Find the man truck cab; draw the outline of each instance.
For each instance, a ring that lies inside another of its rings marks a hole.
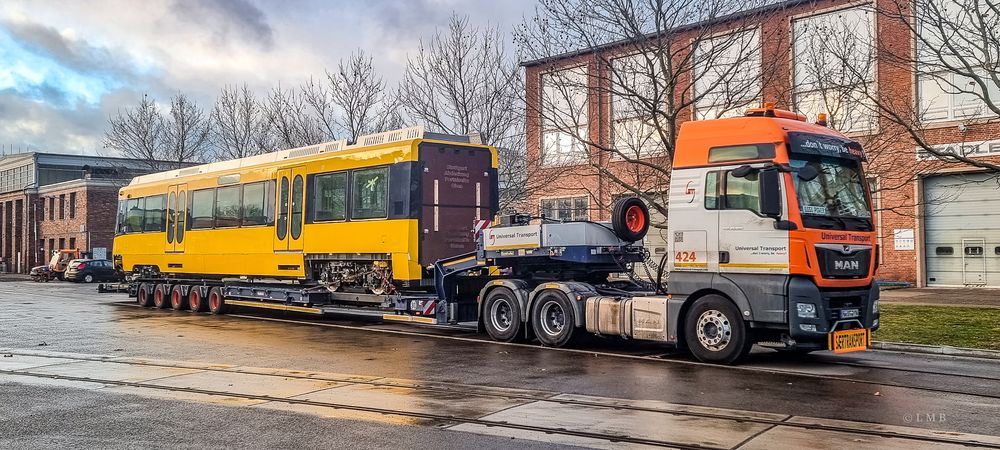
[[[803,115],[775,109],[770,104],[737,118],[682,123],[677,142],[669,195],[669,281],[668,320],[684,323],[675,329],[673,339],[685,342],[699,360],[731,363],[746,354],[754,342],[772,341],[792,350],[805,351],[828,348],[837,352],[866,349],[871,331],[878,327],[878,288],[872,280],[878,262],[871,196],[861,165],[865,158],[860,145],[821,123],[807,123]]]

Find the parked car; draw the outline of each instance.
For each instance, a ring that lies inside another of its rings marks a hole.
[[[31,268],[29,275],[32,280],[36,282],[46,282],[52,280],[54,277],[48,265],[42,265]]]
[[[95,281],[118,281],[118,273],[114,268],[112,262],[107,260],[83,259],[77,259],[70,262],[64,274],[65,279],[70,281],[79,282],[91,283]]]

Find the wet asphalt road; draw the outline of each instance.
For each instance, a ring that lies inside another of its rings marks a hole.
[[[124,294],[97,294],[94,286],[54,283],[0,282],[0,347],[195,361],[210,363],[298,369],[539,390],[718,407],[994,435],[1000,435],[1000,361],[873,352],[847,355],[822,354],[796,359],[765,351],[756,353],[748,364],[735,368],[702,365],[668,347],[590,340],[569,351],[496,344],[466,332],[427,330],[404,325],[262,313],[263,318],[314,321],[323,325],[287,323],[243,317],[196,315],[185,312],[146,310],[132,306]],[[944,421],[920,422],[918,417],[944,417]],[[478,437],[487,448],[499,438]],[[616,357],[607,353],[623,353],[633,357]],[[218,412],[238,416],[246,412]]]

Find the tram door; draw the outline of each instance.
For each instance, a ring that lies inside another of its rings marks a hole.
[[[275,222],[274,251],[301,251],[303,247],[304,205],[305,195],[305,177],[302,167],[287,169],[282,169],[278,171],[275,205],[275,212],[276,218]]]
[[[167,191],[166,206],[166,238],[165,251],[168,253],[183,253],[187,222],[188,213],[187,188],[186,184],[177,184],[169,187]]]

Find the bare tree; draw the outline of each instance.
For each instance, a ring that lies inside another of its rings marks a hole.
[[[112,149],[126,157],[144,161],[153,170],[159,170],[163,160],[168,160],[168,136],[162,115],[154,100],[144,93],[139,103],[135,108],[120,109],[117,116],[109,118],[109,127],[105,133],[105,147]]]
[[[759,25],[770,12],[764,1],[703,0],[654,0],[646,2],[626,2],[615,0],[542,0],[532,18],[520,26],[515,36],[525,57],[543,63],[537,101],[528,113],[538,118],[542,131],[541,154],[545,167],[583,167],[616,185],[620,191],[642,197],[652,208],[665,215],[671,163],[680,123],[691,118],[716,118],[742,113],[743,108],[761,103],[765,87],[780,76],[774,65],[762,65],[762,43],[784,40],[784,33]],[[612,128],[610,137],[588,127],[593,102],[599,105],[610,102]],[[573,58],[558,58],[559,63],[546,63],[553,55],[595,54],[596,64],[573,63]],[[591,195],[600,204],[607,196]]]
[[[310,114],[305,98],[305,94],[300,93],[290,89],[283,89],[280,84],[271,90],[263,105],[263,109],[278,148],[293,148],[316,144],[324,141],[324,135],[318,120]]]
[[[501,30],[495,26],[477,28],[470,25],[467,17],[453,15],[446,29],[437,31],[431,38],[421,41],[418,53],[407,61],[407,67],[400,87],[399,102],[410,119],[422,123],[431,131],[463,135],[478,133],[482,142],[501,149],[499,174],[501,179],[501,209],[509,209],[527,198],[528,193],[550,180],[528,174],[538,164],[528,164],[525,150],[523,84],[520,68],[505,47]]]
[[[208,115],[183,93],[178,93],[171,98],[169,118],[165,122],[165,132],[168,148],[168,153],[170,161],[181,163],[202,161],[206,158],[210,146],[211,119]]]
[[[334,139],[342,135],[352,144],[362,135],[384,131],[402,127],[402,121],[397,108],[396,94],[388,89],[385,81],[374,69],[373,58],[359,49],[346,60],[340,60],[335,72],[326,71],[326,82],[312,79],[302,88],[305,102],[312,108],[328,139]]]
[[[275,150],[275,141],[271,131],[270,124],[264,108],[246,84],[239,86],[226,86],[221,92],[212,111],[212,139],[217,159],[224,160],[247,157]]]

